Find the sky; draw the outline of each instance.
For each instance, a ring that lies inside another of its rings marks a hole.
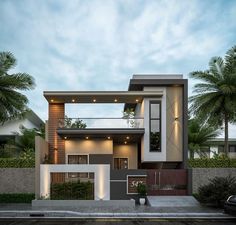
[[[206,0],[202,1],[196,0],[165,0],[91,0],[87,1],[69,0],[38,1],[28,0],[0,0],[0,51],[11,51],[17,59],[17,66],[9,73],[20,72],[25,72],[33,76],[37,85],[34,90],[25,92],[29,100],[29,106],[44,120],[48,118],[47,102],[43,95],[43,91],[50,90],[75,90],[79,91],[94,90],[127,90],[129,81],[133,74],[181,74],[189,80],[189,95],[192,95],[193,86],[197,82],[189,79],[189,73],[198,70],[206,70],[211,56],[224,56],[227,50],[236,44],[236,0]],[[67,115],[71,117],[121,117],[122,105],[83,105],[67,105],[66,110]],[[236,137],[236,126],[230,126],[229,137]]]

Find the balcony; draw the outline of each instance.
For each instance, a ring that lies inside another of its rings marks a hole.
[[[57,132],[60,136],[68,138],[69,137],[82,138],[93,137],[97,138],[102,137],[100,138],[105,138],[109,137],[117,140],[125,136],[129,135],[133,141],[137,141],[145,132],[144,127],[143,118],[139,118],[135,117],[136,118],[63,118],[58,120],[58,125]]]
[[[58,128],[61,129],[136,129],[143,128],[143,118],[64,118],[58,120]]]

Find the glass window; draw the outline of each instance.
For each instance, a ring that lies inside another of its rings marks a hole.
[[[151,127],[151,132],[160,132],[160,123],[159,125],[160,121],[158,120],[152,120],[150,121]]]
[[[155,118],[159,119],[160,117],[160,104],[158,103],[159,104],[153,103],[151,105],[151,118]]]
[[[221,145],[219,146],[218,147],[218,153],[220,153],[224,152],[224,147],[225,146]]]
[[[68,164],[88,164],[88,155],[68,155]]]
[[[128,158],[114,158],[114,169],[128,169]]]
[[[88,164],[88,155],[68,155],[68,164]],[[71,178],[88,178],[88,173],[68,173],[68,177]]]
[[[230,145],[229,148],[229,152],[236,152],[236,145]]]
[[[150,151],[156,152],[154,151],[160,152],[161,150],[161,102],[159,101],[150,101]]]

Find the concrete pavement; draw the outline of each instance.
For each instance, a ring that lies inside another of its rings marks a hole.
[[[48,209],[46,208],[37,210],[33,210],[30,204],[0,204],[0,218],[64,218],[126,218],[130,218],[128,219],[137,218],[161,218],[165,219],[172,218],[184,218],[207,219],[231,219],[236,218],[223,213],[223,210],[199,206],[197,207],[159,207],[141,206],[137,206],[133,209],[129,208],[103,207],[96,208],[92,207],[78,208],[54,209]]]

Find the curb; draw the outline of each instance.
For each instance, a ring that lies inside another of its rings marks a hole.
[[[232,220],[232,219],[236,220],[236,217],[232,216],[222,213],[84,213],[72,211],[0,211],[0,219],[11,219],[15,218],[15,219],[19,218],[24,219],[51,219],[116,219],[114,218],[121,219],[159,219],[206,219],[210,220],[215,219],[228,219]]]

